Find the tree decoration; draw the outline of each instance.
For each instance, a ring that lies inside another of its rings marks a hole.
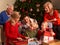
[[[26,0],[19,0],[22,2],[26,2]]]
[[[35,16],[35,14],[32,15]]]
[[[45,2],[49,1],[51,0],[16,0],[15,4],[14,5],[14,9],[15,11],[19,11],[21,15],[21,21],[25,15],[29,15],[31,18],[35,18],[38,22],[40,27],[40,25],[43,20],[43,18],[44,14],[43,16],[44,12],[43,6]]]
[[[22,8],[21,11],[24,12],[25,12],[24,8]]]
[[[19,7],[17,6],[16,4],[15,8]]]
[[[36,7],[40,7],[40,4],[38,3],[37,2]]]
[[[28,14],[28,11],[25,11],[26,14]]]
[[[28,0],[28,3],[31,3],[31,0]]]
[[[31,13],[33,10],[31,7],[30,9]]]
[[[36,11],[39,12],[40,10],[38,7]]]

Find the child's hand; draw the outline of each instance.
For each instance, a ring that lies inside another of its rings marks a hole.
[[[17,37],[17,39],[22,41],[23,39],[19,37],[18,39]]]
[[[55,34],[56,33],[52,32],[52,35],[55,36]]]

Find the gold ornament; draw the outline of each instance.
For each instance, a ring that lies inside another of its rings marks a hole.
[[[38,13],[40,11],[38,7],[37,10]]]

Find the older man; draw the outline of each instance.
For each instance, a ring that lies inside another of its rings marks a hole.
[[[8,5],[7,9],[1,12],[0,15],[0,24],[1,32],[2,36],[1,34],[2,39],[1,37],[2,45],[4,45],[5,38],[4,33],[4,25],[6,22],[10,17],[10,16],[12,13],[14,9],[13,5]]]
[[[0,15],[0,25],[4,25],[4,23],[8,20],[14,9],[13,5],[8,5],[7,9],[1,12]]]

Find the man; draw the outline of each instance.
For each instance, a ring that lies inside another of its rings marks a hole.
[[[7,8],[7,10],[2,11],[0,14],[0,25],[4,25],[4,23],[8,20],[14,9],[13,5],[9,5]]]
[[[4,31],[4,25],[6,22],[10,17],[10,16],[12,13],[14,9],[13,5],[8,5],[7,9],[1,12],[0,15],[0,25],[1,31],[2,37],[1,35],[2,39],[1,37],[2,45],[4,45],[5,38],[4,33],[3,29]]]

